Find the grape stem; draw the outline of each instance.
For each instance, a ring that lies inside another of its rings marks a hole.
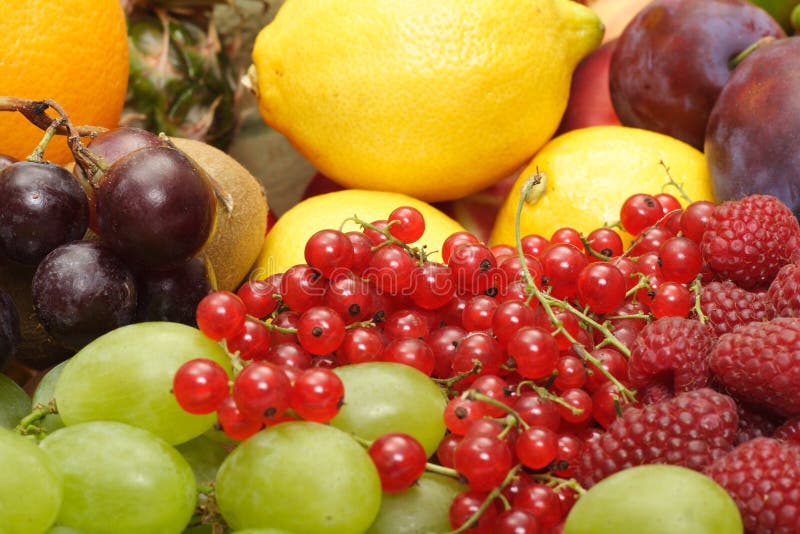
[[[54,134],[66,135],[68,144],[77,164],[82,168],[92,184],[95,184],[98,175],[107,168],[102,159],[87,149],[81,141],[82,137],[94,138],[101,133],[107,131],[106,128],[95,126],[75,126],[64,109],[56,102],[50,99],[40,100],[33,100],[7,96],[0,96],[0,111],[11,111],[21,113],[29,122],[43,130],[47,131],[53,124],[54,120],[60,120],[60,124],[56,125]],[[49,108],[58,113],[58,118],[54,119],[46,113]]]
[[[31,154],[26,159],[26,161],[36,163],[45,163],[43,156],[47,146],[54,136],[58,128],[63,122],[63,118],[58,118],[53,120],[50,126],[46,130],[43,138]]]
[[[52,399],[46,404],[37,404],[33,407],[32,412],[22,418],[14,430],[21,435],[30,435],[35,434],[39,437],[43,437],[43,430],[36,424],[41,421],[48,415],[57,414],[58,410],[54,399]]]

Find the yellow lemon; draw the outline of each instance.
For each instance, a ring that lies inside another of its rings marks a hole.
[[[599,17],[587,7],[571,0],[288,0],[255,40],[250,76],[264,121],[285,136],[320,171],[345,187],[402,192],[427,201],[455,199],[489,186],[521,166],[554,134],[566,105],[572,73],[579,60],[600,44],[604,29]]]
[[[452,233],[465,230],[462,226],[439,210],[424,202],[400,193],[349,189],[311,197],[298,203],[281,216],[268,233],[252,276],[256,278],[264,278],[272,274],[284,271],[295,264],[305,263],[304,252],[306,240],[317,231],[328,228],[338,229],[347,218],[355,216],[367,222],[387,219],[390,213],[399,206],[413,206],[421,212],[425,220],[425,231],[421,239],[413,246],[427,245],[427,250],[431,252],[430,260],[441,261],[439,251],[445,239]],[[347,222],[343,227],[343,231],[360,230],[360,226],[353,222]]]
[[[704,155],[689,145],[666,135],[625,126],[597,126],[572,131],[553,139],[541,149],[520,175],[497,216],[490,240],[494,244],[515,242],[515,218],[522,185],[537,173],[541,173],[542,182],[533,189],[522,211],[520,229],[521,235],[538,234],[548,238],[559,228],[568,226],[586,234],[598,227],[619,221],[619,209],[627,197],[636,193],[656,194],[662,192],[670,193],[686,205],[677,186],[670,183],[670,177],[691,200],[714,200],[711,181]]]

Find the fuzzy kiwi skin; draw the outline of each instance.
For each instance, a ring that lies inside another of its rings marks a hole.
[[[200,141],[174,137],[169,140],[200,166],[230,200],[230,211],[224,202],[217,201],[217,222],[214,232],[201,252],[210,263],[216,280],[216,289],[235,291],[248,275],[260,253],[266,232],[268,207],[266,192],[261,182],[236,160],[221,150]]]

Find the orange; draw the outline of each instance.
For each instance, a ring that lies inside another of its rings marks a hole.
[[[118,124],[126,94],[129,67],[126,22],[119,0],[10,0],[4,2],[0,22],[0,95],[32,99],[52,99],[62,106],[74,124],[113,127]],[[43,132],[18,113],[0,111],[0,152],[19,158],[26,158],[40,141]],[[49,144],[44,158],[60,163],[69,161],[70,155],[64,138],[60,136]]]

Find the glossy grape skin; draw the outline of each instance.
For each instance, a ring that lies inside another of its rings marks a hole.
[[[130,153],[116,161],[99,179],[95,191],[98,232],[111,248],[128,261],[147,268],[173,266],[190,259],[202,248],[212,234],[216,219],[216,197],[209,176],[179,150],[169,147],[146,147]]]
[[[231,367],[229,358],[221,346],[203,335],[199,330],[180,324],[164,322],[149,322],[129,325],[115,330],[93,341],[68,361],[56,383],[55,394],[62,420],[67,426],[89,421],[102,420],[120,421],[149,430],[172,444],[183,443],[209,430],[216,422],[215,414],[201,415],[189,414],[180,407],[171,392],[174,374],[181,365],[194,358],[202,357],[214,360],[230,373]]]
[[[53,460],[57,468],[63,475],[63,501],[56,520],[58,524],[97,534],[129,534],[148,532],[167,534],[183,532],[193,513],[196,501],[195,477],[189,464],[174,448],[150,432],[121,423],[109,421],[96,421],[62,428],[45,438],[39,445]]]
[[[147,147],[168,146],[166,142],[151,132],[143,129],[131,127],[119,127],[101,133],[90,142],[87,146],[91,152],[102,158],[104,163],[110,166],[123,156],[136,150]]]
[[[34,265],[59,245],[81,239],[88,228],[89,208],[87,196],[77,179],[63,167],[48,163],[18,162],[0,172],[0,254],[21,263]]]
[[[425,449],[426,457],[431,457],[445,433],[443,414],[447,401],[442,391],[429,377],[416,369],[403,364],[387,362],[371,362],[362,364],[342,366],[334,369],[345,385],[345,402],[336,416],[329,423],[335,427],[368,440],[373,440],[388,432],[403,432],[415,437]]]
[[[709,114],[721,90],[731,75],[728,61],[764,36],[786,37],[780,25],[762,9],[742,0],[656,0],[643,8],[629,23],[618,39],[609,68],[609,85],[614,108],[623,124],[668,134],[702,150]]]
[[[677,532],[690,532],[694,534],[741,534],[743,530],[742,520],[735,503],[725,490],[710,478],[693,470],[677,466],[652,464],[625,469],[601,481],[580,498],[568,514],[563,534],[604,534],[610,532],[617,534],[673,534]]]
[[[37,385],[32,396],[32,405],[40,404],[46,406],[55,399],[55,387],[60,375],[67,363],[66,361],[60,363],[46,372]],[[64,425],[58,412],[46,416],[36,424],[46,433],[51,433]]]
[[[15,352],[17,344],[21,341],[20,318],[17,308],[11,296],[0,286],[0,371],[8,364]]]
[[[381,499],[380,481],[374,465],[364,449],[348,435],[330,426],[317,423],[297,421],[281,423],[264,429],[240,444],[223,463],[217,476],[216,498],[224,519],[234,529],[270,527],[298,533],[333,534],[349,534],[365,531],[377,515]]]
[[[32,405],[31,399],[25,391],[15,382],[11,378],[4,374],[0,374],[0,428],[5,428],[11,430],[18,424],[22,417],[30,413]]]
[[[384,493],[378,516],[365,534],[414,534],[434,532],[447,532],[451,530],[448,514],[450,506],[455,496],[466,490],[466,487],[451,477],[426,472],[411,488],[399,493]]]
[[[721,92],[709,118],[705,142],[705,151],[712,180],[715,198],[719,201],[739,199],[752,194],[765,194],[777,197],[791,209],[796,217],[800,217],[800,153],[796,149],[796,133],[800,127],[800,103],[797,98],[800,85],[800,37],[790,37],[762,45],[734,70],[729,81]]]
[[[196,326],[196,310],[200,300],[212,291],[212,287],[208,265],[202,257],[196,257],[171,269],[141,272],[136,275],[137,287],[137,321],[167,321]]]
[[[49,334],[66,346],[78,349],[97,337],[115,328],[131,323],[135,317],[137,297],[134,276],[122,261],[107,247],[99,242],[87,241],[77,241],[58,247],[45,257],[35,271],[32,282],[33,305],[37,317]]]
[[[54,522],[62,502],[62,477],[52,459],[32,441],[9,430],[0,428],[0,472],[3,480],[0,486],[0,527],[4,534],[30,534],[36,532],[45,532]]]

